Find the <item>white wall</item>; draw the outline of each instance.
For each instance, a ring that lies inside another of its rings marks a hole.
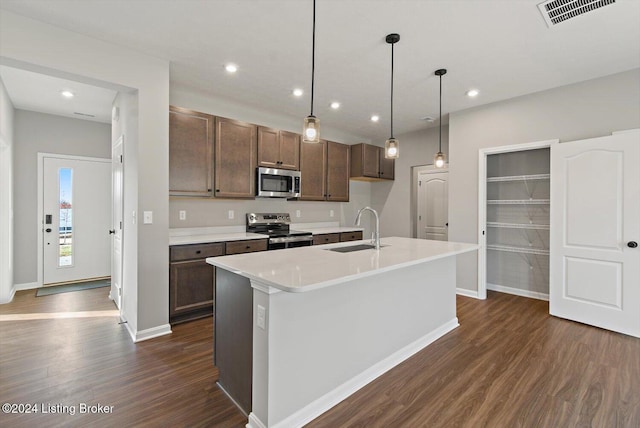
[[[449,240],[473,243],[478,243],[478,149],[546,140],[558,138],[563,142],[608,135],[613,131],[640,127],[640,68],[630,71],[516,98],[451,114],[449,126],[450,135],[449,204]],[[477,291],[477,257],[473,254],[466,254],[458,257],[457,269],[458,287],[470,290]]]
[[[372,206],[381,214],[381,236],[412,237],[411,224],[411,198],[412,166],[433,165],[433,157],[438,150],[438,140],[439,134],[438,127],[433,127],[425,130],[397,136],[400,143],[400,156],[395,162],[395,180],[391,182],[372,182]],[[448,155],[448,127],[443,125],[442,134],[442,151]]]
[[[130,251],[125,263],[137,264],[137,276],[126,280],[136,281],[134,288],[138,290],[139,300],[135,312],[127,315],[129,323],[133,323],[132,317],[136,319],[134,337],[148,337],[168,331],[168,197],[168,116],[169,94],[169,61],[156,58],[11,13],[4,10],[0,16],[0,59],[3,63],[77,81],[127,92],[134,90],[138,91],[137,117],[138,121],[137,139],[130,148],[137,153],[137,158],[128,162],[138,161],[133,175],[125,175],[125,193],[135,188],[138,196],[135,206],[125,213],[125,219],[132,222],[125,240],[131,237],[131,233],[137,234],[138,239],[136,251]],[[155,223],[147,225],[133,224],[133,216],[144,211],[153,211]]]
[[[257,198],[253,200],[207,199],[172,197],[169,203],[169,224],[171,228],[192,227],[245,225],[245,213],[250,212],[290,212],[295,223],[339,221],[343,225],[353,225],[358,209],[370,204],[372,183],[350,181],[350,201],[346,203],[331,202],[289,201],[278,199]],[[227,101],[203,96],[184,89],[171,87],[170,100],[172,105],[191,109],[210,114],[245,121],[256,124],[301,133],[302,117],[298,118],[285,117],[272,113],[266,113]],[[349,144],[367,141],[361,138],[323,127],[321,130],[323,139]],[[370,234],[369,225],[371,221],[367,218],[363,223],[366,237]],[[186,210],[186,220],[179,220],[179,210]],[[228,210],[234,210],[234,219],[228,219]],[[301,218],[294,217],[297,210],[301,212]],[[334,210],[334,217],[330,216],[330,210]]]
[[[14,126],[14,175],[15,211],[17,215],[14,221],[14,233],[21,238],[14,242],[14,280],[18,289],[37,281],[38,228],[39,222],[37,215],[37,173],[38,169],[37,160],[38,153],[49,153],[104,158],[109,159],[111,150],[111,127],[107,124],[17,109],[15,113]]]
[[[0,78],[0,304],[10,302],[15,292],[13,284],[13,168],[13,158],[14,134],[13,129],[14,109],[3,82]]]

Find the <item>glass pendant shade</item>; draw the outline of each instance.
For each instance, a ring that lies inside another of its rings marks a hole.
[[[304,120],[303,133],[303,137],[302,141],[308,143],[320,143],[319,134],[319,120],[314,116],[307,116]]]
[[[399,158],[399,143],[397,139],[393,138],[389,138],[385,143],[385,158],[390,159],[395,159]]]
[[[434,159],[434,164],[436,168],[444,168],[446,163],[446,157],[444,153],[439,151],[439,152],[435,154]]]

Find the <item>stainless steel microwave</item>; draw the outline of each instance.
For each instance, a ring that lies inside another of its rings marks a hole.
[[[301,173],[297,171],[259,167],[257,170],[257,197],[263,197],[286,198],[296,198],[300,196],[300,189]]]

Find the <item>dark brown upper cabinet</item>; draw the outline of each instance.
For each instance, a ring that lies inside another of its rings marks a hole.
[[[257,148],[258,166],[281,169],[296,170],[300,170],[300,135],[295,133],[259,126],[258,129],[258,144]]]
[[[395,159],[386,159],[384,155],[384,148],[382,147],[362,143],[351,146],[351,179],[355,180],[368,181],[394,180],[395,170]]]
[[[213,187],[213,157],[214,135],[214,116],[178,107],[170,106],[169,117],[169,195],[186,196],[211,196]]]
[[[332,142],[327,142],[327,194],[326,201],[349,202],[349,197],[350,160],[350,146],[348,145]]]
[[[257,126],[252,124],[225,118],[216,117],[215,128],[215,196],[223,198],[255,198],[255,166],[257,162]]]
[[[349,146],[343,144],[321,140],[321,143],[301,143],[301,193],[300,200],[331,201],[349,202]]]

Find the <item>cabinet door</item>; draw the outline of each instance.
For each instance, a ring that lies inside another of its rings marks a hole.
[[[206,114],[171,106],[169,114],[169,189],[170,195],[200,196],[210,196],[212,192],[213,144],[214,117]]]
[[[363,175],[366,177],[373,177],[378,178],[380,174],[379,164],[380,156],[380,147],[367,144],[363,144]]]
[[[379,149],[379,168],[380,178],[390,180],[394,180],[395,166],[395,159],[389,159],[385,158],[385,149],[381,147]]]
[[[356,231],[352,232],[342,232],[340,235],[340,241],[343,242],[349,241],[362,240],[363,238],[363,232],[361,231]]]
[[[314,235],[313,238],[313,245],[320,245],[325,244],[336,243],[340,242],[340,233],[335,233],[331,234],[326,234]]]
[[[321,139],[320,143],[301,143],[300,169],[301,171],[301,193],[300,200],[325,200],[326,190],[326,174],[327,164],[326,160],[327,142]]]
[[[349,172],[350,158],[349,160],[350,148],[348,145],[328,141],[327,146],[327,201],[334,201],[349,202]]]
[[[272,168],[280,168],[280,150],[279,131],[275,129],[260,126],[257,131],[258,133],[257,147],[258,165],[263,167]]]
[[[214,274],[214,267],[208,264],[204,259],[170,263],[170,291],[169,295],[170,305],[170,317],[174,318],[181,315],[197,311],[201,311],[205,314],[211,314],[213,311],[213,295],[215,275]]]
[[[257,126],[247,123],[224,118],[216,118],[215,167],[215,196],[231,198],[255,198],[255,166],[257,162]]]
[[[280,162],[279,167],[285,169],[296,170],[300,170],[300,135],[298,134],[286,131],[280,131]]]

